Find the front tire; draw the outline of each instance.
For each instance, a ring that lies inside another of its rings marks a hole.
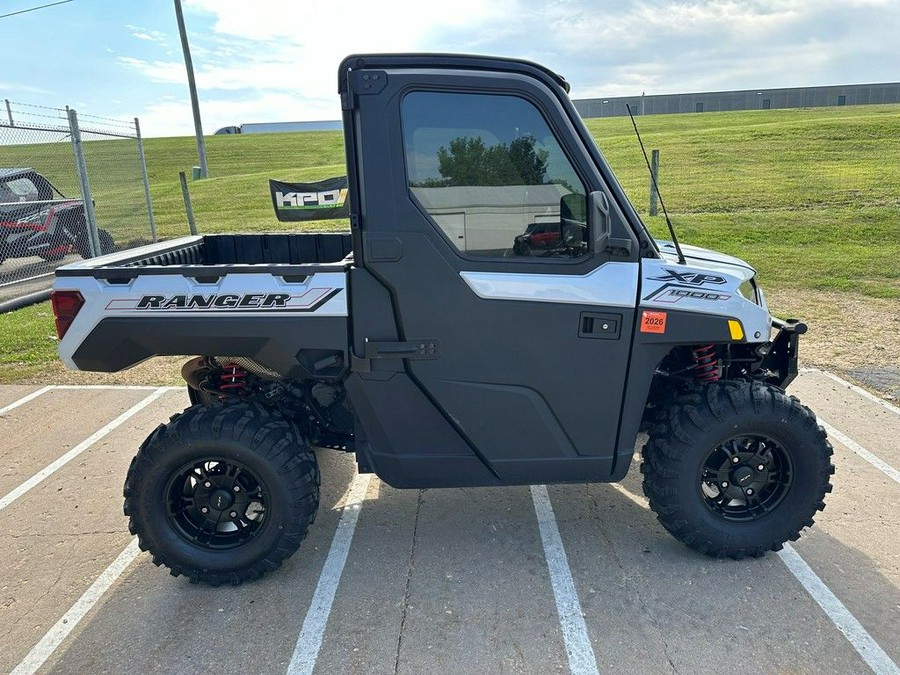
[[[824,509],[824,496],[831,491],[830,477],[835,471],[830,459],[834,451],[811,411],[776,387],[744,382],[712,383],[693,393],[678,397],[649,433],[650,438],[643,450],[643,489],[660,523],[675,537],[692,548],[712,556],[740,559],[746,556],[761,557],[767,550],[780,550],[784,542],[797,539],[802,529],[813,525],[815,512]]]
[[[235,404],[191,407],[154,431],[141,446],[129,469],[124,490],[124,509],[131,533],[138,535],[140,548],[151,553],[155,564],[168,566],[173,576],[186,575],[193,582],[203,581],[214,586],[259,578],[277,567],[298,548],[314,519],[319,501],[319,474],[315,457],[295,428],[279,414],[256,404]]]

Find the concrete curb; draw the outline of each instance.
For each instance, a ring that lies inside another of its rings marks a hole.
[[[24,295],[4,302],[0,302],[0,314],[5,313],[19,309],[41,302],[48,300],[50,297],[51,288]]]

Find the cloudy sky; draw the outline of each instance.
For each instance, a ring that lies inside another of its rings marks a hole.
[[[423,51],[484,53],[531,59],[555,69],[570,81],[574,98],[699,91],[894,81],[900,80],[900,52],[896,43],[900,20],[900,0],[456,0],[441,2],[422,0],[183,0],[197,78],[205,133],[226,125],[250,122],[337,119],[336,68],[343,55],[369,51]],[[73,0],[65,4],[0,20],[6,64],[0,76],[0,98],[50,106],[71,106],[90,114],[125,118],[140,116],[145,136],[188,135],[193,131],[185,74],[172,0]],[[52,0],[3,0],[0,14],[28,8]]]

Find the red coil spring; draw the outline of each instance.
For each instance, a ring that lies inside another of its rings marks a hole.
[[[696,347],[692,349],[694,364],[693,366],[695,378],[702,382],[713,382],[718,381],[720,377],[718,371],[716,350],[714,344],[709,344]]]
[[[246,387],[246,381],[247,371],[236,364],[230,363],[222,367],[222,372],[219,378],[219,390],[228,393],[240,394]]]

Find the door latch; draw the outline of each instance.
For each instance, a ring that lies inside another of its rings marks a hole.
[[[621,330],[622,314],[610,314],[581,312],[579,319],[579,330],[578,335],[583,338],[606,339],[619,339]]]

